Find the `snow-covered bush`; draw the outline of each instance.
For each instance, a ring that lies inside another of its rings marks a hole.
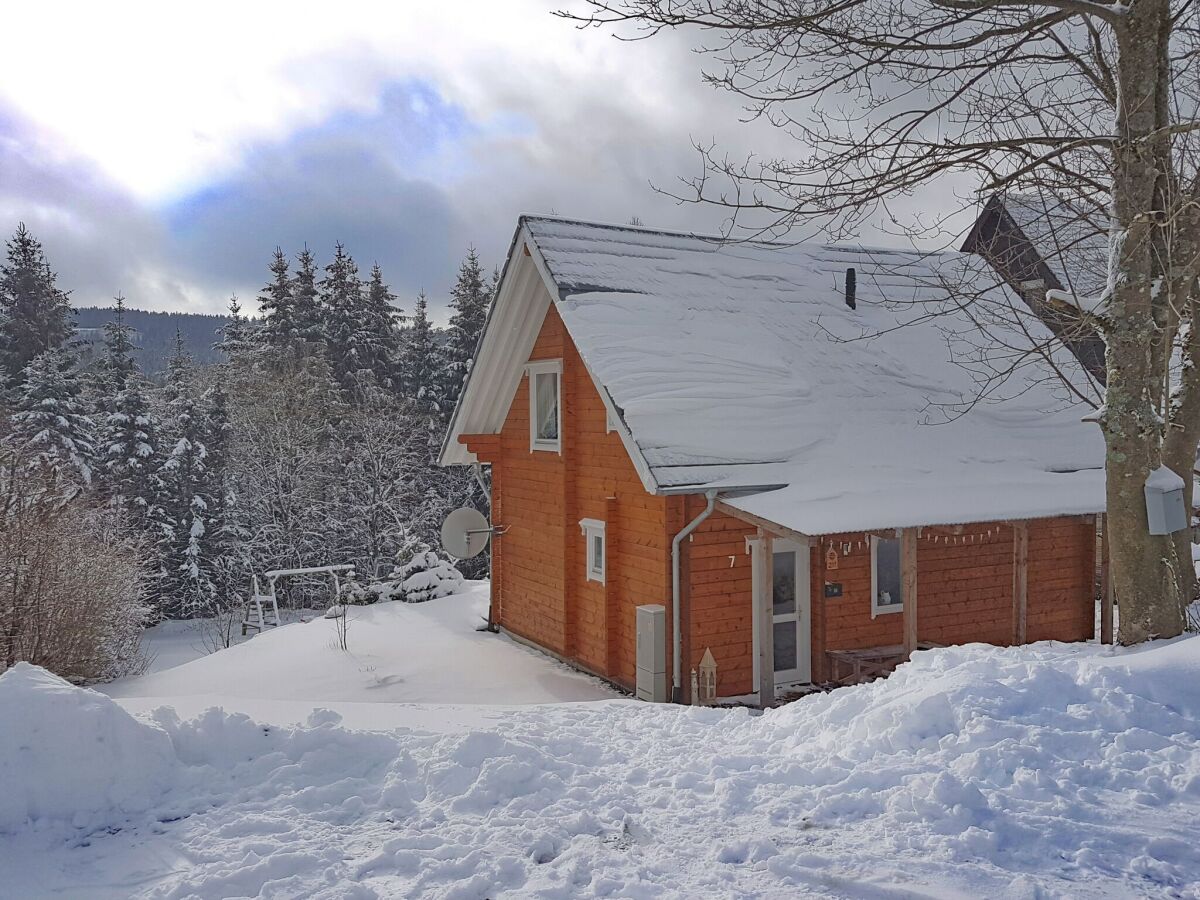
[[[460,590],[463,582],[463,576],[449,560],[430,549],[426,549],[414,556],[410,562],[394,571],[392,580],[398,583],[398,597],[406,602],[422,602],[450,595]]]
[[[148,577],[139,547],[109,510],[78,496],[65,496],[56,490],[58,483],[31,472],[10,454],[0,457],[0,614],[0,673],[23,660],[46,668],[71,682],[84,683],[111,679],[139,671],[146,662],[140,651],[140,635],[150,613],[143,600]]]
[[[426,544],[414,539],[405,541],[397,557],[397,564],[388,578],[363,586],[356,586],[350,591],[351,603],[372,603],[382,600],[399,600],[412,603],[422,602],[454,594],[460,590],[464,580],[463,575],[450,560],[433,550]]]

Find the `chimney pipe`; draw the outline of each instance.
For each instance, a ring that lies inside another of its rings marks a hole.
[[[845,280],[845,305],[852,310],[856,310],[856,271],[854,267],[848,267],[846,271]]]

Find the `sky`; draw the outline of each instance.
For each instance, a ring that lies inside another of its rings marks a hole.
[[[340,240],[365,270],[378,261],[404,308],[422,288],[441,321],[458,265],[470,245],[488,267],[502,263],[519,213],[544,213],[697,231],[720,229],[723,215],[714,209],[679,203],[664,194],[701,170],[694,142],[714,142],[733,155],[795,153],[786,136],[760,123],[744,123],[736,100],[703,85],[694,32],[630,43],[596,29],[582,30],[550,13],[571,0],[442,3],[308,2],[43,2],[7,8],[0,38],[0,231],[9,235],[22,220],[43,243],[52,265],[77,306],[106,305],[119,290],[136,309],[220,312],[234,292],[252,311],[275,245],[292,255],[307,244],[323,263]]]

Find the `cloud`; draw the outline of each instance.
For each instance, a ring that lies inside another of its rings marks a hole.
[[[365,270],[377,260],[400,298],[411,298],[422,287],[444,294],[470,239],[469,229],[442,184],[428,173],[431,157],[452,156],[456,141],[471,128],[458,111],[445,105],[424,84],[389,85],[378,110],[368,113],[343,113],[277,142],[263,142],[247,148],[235,172],[202,190],[181,198],[163,209],[175,261],[196,280],[220,281],[228,288],[252,291],[267,280],[267,263],[276,244],[292,255],[306,244],[322,261],[330,258],[334,242],[341,241]]]
[[[118,7],[83,7],[53,59],[17,35],[46,33],[48,9],[26,4],[0,36],[0,227],[25,219],[40,237],[78,303],[102,302],[119,288],[139,307],[216,311],[234,291],[248,302],[265,282],[270,253],[277,244],[292,254],[306,242],[323,261],[342,240],[364,269],[377,260],[404,303],[421,287],[441,314],[465,247],[474,243],[487,265],[500,263],[519,212],[548,213],[621,222],[635,215],[651,226],[713,232],[725,217],[719,209],[677,204],[653,188],[682,189],[677,180],[701,171],[692,141],[713,142],[732,155],[796,156],[803,151],[784,133],[760,123],[742,123],[736,99],[700,84],[701,59],[690,52],[695,32],[667,33],[649,42],[623,42],[602,31],[578,29],[548,14],[559,2],[524,0],[421,8],[347,0],[334,17],[322,3],[298,0],[286,8],[214,0],[201,15],[178,4],[132,2]]]
[[[42,242],[53,269],[58,273],[60,286],[72,292],[75,305],[106,304],[118,290],[134,291],[153,271],[162,254],[164,233],[156,217],[137,202],[127,191],[100,172],[92,161],[63,150],[60,143],[31,121],[0,103],[0,226],[6,239],[21,221]],[[169,293],[175,302],[182,300],[182,288],[160,281],[157,291]]]

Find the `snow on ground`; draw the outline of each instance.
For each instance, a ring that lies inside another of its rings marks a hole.
[[[402,726],[389,732],[349,730],[333,711],[316,711],[298,726],[266,727],[241,714],[213,710],[185,721],[169,709],[137,718],[103,695],[74,688],[26,665],[0,676],[0,717],[19,726],[0,733],[0,891],[15,897],[582,897],[987,897],[991,898],[1200,897],[1200,637],[1129,650],[1047,643],[1014,650],[975,645],[922,652],[887,681],[815,695],[768,713],[649,705],[630,700],[511,707],[498,727],[439,733]],[[287,677],[305,677],[331,697],[344,696],[373,674],[331,665],[311,626],[290,626],[238,648],[137,682],[166,691],[190,668],[219,690],[238,689],[244,651],[261,651]],[[454,618],[432,604],[367,612],[400,648],[399,624],[408,623],[434,646],[408,649],[386,673],[408,677],[380,688],[400,700],[441,682],[431,670],[439,644],[431,624]],[[499,699],[511,700],[497,658],[525,667],[524,649],[489,634],[476,646]],[[351,623],[351,645],[365,662],[380,652],[362,619]],[[439,662],[452,681],[442,698],[465,688],[462,654]],[[287,640],[303,662],[289,665],[275,642]]]
[[[248,714],[260,721],[283,725],[304,722],[315,708],[336,709],[348,726],[368,729],[420,727],[442,731],[477,727],[500,720],[506,708],[516,705],[611,699],[622,696],[599,680],[580,673],[506,637],[476,630],[487,621],[488,583],[471,581],[463,593],[417,605],[393,602],[349,608],[348,653],[337,648],[335,621],[321,618],[271,629],[231,648],[170,668],[101,687],[130,711],[145,713],[167,705],[183,716],[194,716],[213,706]]]

